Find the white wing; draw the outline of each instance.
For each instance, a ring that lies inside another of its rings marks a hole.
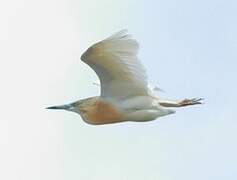
[[[121,98],[131,96],[148,95],[147,75],[146,74],[145,69],[137,57],[137,54],[139,46],[137,42],[128,35],[126,30],[123,30],[102,41],[97,43],[92,46],[82,55],[81,59],[87,64],[96,72],[99,77],[101,85],[101,97],[110,97]]]

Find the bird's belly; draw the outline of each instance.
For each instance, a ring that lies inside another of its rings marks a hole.
[[[116,107],[111,104],[107,102],[102,102],[102,101],[97,103],[96,107],[86,112],[82,117],[87,123],[92,124],[98,125],[114,123],[121,122],[123,121],[123,113],[116,108]]]

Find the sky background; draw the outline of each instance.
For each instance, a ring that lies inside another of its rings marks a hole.
[[[237,180],[237,140],[236,97],[237,60],[237,2],[233,0],[168,0],[164,1],[140,0],[122,0],[118,1],[104,0],[97,1],[87,0],[9,0],[0,2],[0,80],[1,84],[0,105],[0,179],[11,180],[79,180],[191,180]],[[71,113],[50,111],[43,109],[48,106],[71,102],[82,98],[99,95],[99,88],[91,84],[98,81],[92,70],[80,61],[80,55],[92,44],[124,28],[128,29],[140,43],[141,48],[138,55],[146,67],[151,82],[166,91],[159,96],[174,98],[199,97],[205,97],[206,105],[178,109],[176,114],[164,117],[152,122],[144,123],[128,123],[100,126],[92,126],[84,123],[78,115]]]

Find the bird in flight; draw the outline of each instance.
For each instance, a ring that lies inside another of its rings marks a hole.
[[[173,107],[182,107],[192,105],[202,104],[202,98],[198,98],[179,100],[169,100],[160,98],[149,88],[148,84],[147,75],[144,67],[141,63],[137,56],[139,46],[138,42],[129,35],[126,30],[123,30],[89,47],[85,53],[81,56],[81,60],[92,68],[99,77],[101,89],[101,95],[81,100],[68,104],[59,106],[48,107],[47,109],[65,110],[78,113],[86,123],[97,125],[107,124],[131,121],[136,122],[145,122],[154,120],[160,117],[175,113],[175,111],[168,108]]]

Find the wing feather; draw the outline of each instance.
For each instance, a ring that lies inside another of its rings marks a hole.
[[[97,74],[100,80],[101,86],[101,96],[106,97],[122,97],[143,95],[147,95],[148,93],[147,77],[145,69],[137,57],[139,46],[136,40],[132,39],[131,35],[127,34],[127,30],[123,30],[106,39],[91,46],[81,57],[82,61],[89,65]]]

